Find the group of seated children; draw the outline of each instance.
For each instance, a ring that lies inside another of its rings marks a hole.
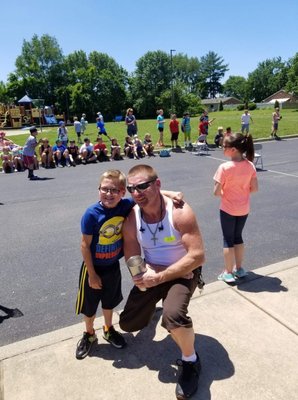
[[[24,170],[24,165],[22,155],[22,148],[9,139],[5,138],[5,132],[0,132],[0,158],[2,162],[2,173],[8,173],[15,172]]]
[[[216,147],[221,148],[222,146],[224,137],[229,136],[230,136],[232,132],[231,127],[227,127],[225,133],[223,127],[218,127],[218,130],[216,136],[215,134],[214,142],[216,146]]]
[[[130,136],[126,136],[124,146],[124,153],[127,158],[131,158],[138,159],[148,156],[149,157],[154,156],[154,146],[152,142],[151,137],[149,133],[148,132],[145,136],[143,143],[142,142],[135,134],[133,140]]]
[[[89,138],[85,137],[83,143],[79,148],[76,144],[75,140],[68,140],[67,128],[61,123],[58,129],[58,137],[53,146],[50,145],[48,138],[42,138],[38,149],[40,161],[43,168],[68,167],[80,164],[84,164],[115,160],[123,160],[121,153],[121,148],[116,138],[111,138],[110,157],[108,154],[108,149],[102,138],[103,132],[98,132],[98,135],[95,146],[90,142]],[[0,155],[2,163],[2,171],[7,173],[15,171],[24,171],[24,166],[22,152],[22,148],[8,139],[4,139],[5,133],[0,131]],[[154,156],[154,146],[152,142],[151,136],[148,132],[144,138],[143,143],[135,134],[133,138],[127,136],[124,145],[124,155],[128,158],[139,159],[147,156],[149,157]],[[38,169],[39,165],[37,154],[34,155],[34,169]]]

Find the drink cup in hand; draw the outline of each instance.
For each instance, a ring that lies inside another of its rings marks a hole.
[[[143,259],[140,255],[136,255],[129,258],[126,262],[127,266],[132,277],[138,276],[139,275],[143,275],[147,270],[145,263]],[[142,291],[146,291],[146,288],[138,288]]]

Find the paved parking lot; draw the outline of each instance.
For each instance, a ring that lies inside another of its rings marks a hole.
[[[80,249],[80,219],[87,206],[97,200],[98,179],[101,173],[109,168],[118,168],[126,172],[138,161],[132,160],[123,161],[61,169],[37,171],[39,176],[47,179],[35,182],[26,180],[27,173],[0,174],[0,211],[1,261],[0,278],[1,284],[0,307],[17,308],[24,314],[22,317],[5,319],[5,314],[1,314],[0,346],[12,342],[77,323],[81,318],[74,315],[74,306],[81,260]],[[264,170],[258,172],[260,191],[252,197],[252,210],[246,225],[244,233],[246,248],[245,268],[253,269],[290,258],[298,255],[297,237],[298,233],[298,139],[287,139],[280,142],[271,141],[263,143]],[[215,281],[222,267],[222,243],[218,209],[220,200],[212,195],[213,183],[212,177],[220,162],[224,161],[222,151],[217,149],[208,156],[197,156],[190,153],[173,154],[171,158],[154,158],[143,160],[157,169],[164,188],[184,191],[186,199],[196,212],[205,242],[207,259],[204,268],[204,277],[207,282]],[[131,281],[123,264],[123,290],[125,298],[131,287]]]

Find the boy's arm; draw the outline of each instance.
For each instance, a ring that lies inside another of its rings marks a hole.
[[[182,192],[170,191],[165,190],[161,190],[161,194],[171,199],[173,202],[175,206],[181,206],[184,204],[184,200],[183,199],[184,195]]]
[[[90,248],[93,236],[84,234],[82,235],[81,246],[81,251],[85,265],[86,265],[89,277],[89,286],[94,289],[101,289],[102,287],[102,283],[100,278],[96,273],[93,264],[92,256]]]

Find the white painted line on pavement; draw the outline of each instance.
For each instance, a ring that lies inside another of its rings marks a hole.
[[[298,175],[291,174],[287,173],[279,172],[280,171],[269,170],[269,169],[265,171],[274,173],[288,176],[298,178]]]
[[[278,174],[279,174],[292,177],[298,178],[298,175],[291,174],[277,171],[268,169],[264,169],[264,171],[273,173]],[[208,156],[209,159],[212,159],[217,160],[223,162],[225,162],[225,160],[211,156]]]

